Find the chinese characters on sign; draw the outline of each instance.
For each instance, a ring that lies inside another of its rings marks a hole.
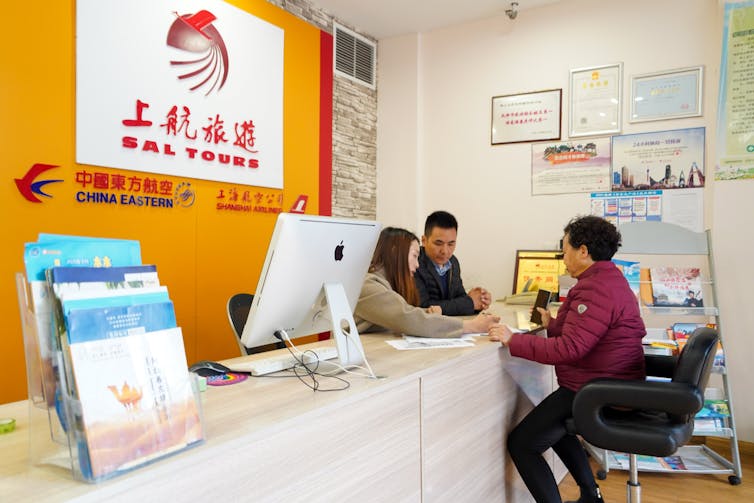
[[[560,139],[561,89],[523,94],[492,97],[492,130],[491,143],[495,144],[556,139]]]
[[[235,187],[228,188],[220,188],[216,196],[216,210],[243,212],[255,212],[276,214],[282,212],[282,208],[283,196],[282,192],[265,192],[257,190],[248,190],[250,189],[239,190]]]
[[[109,173],[82,169],[74,173],[74,181],[80,187],[75,194],[75,198],[78,203],[95,204],[118,204],[126,206],[136,206],[170,208],[177,206],[187,207],[192,205],[194,200],[194,194],[188,182],[179,183],[174,189],[174,182],[166,178],[159,179],[155,177],[134,175],[128,176],[117,173]]]
[[[76,161],[81,164],[276,189],[283,189],[283,97],[284,33],[282,28],[220,0],[205,0],[200,10],[177,11],[177,2],[165,0],[132,0],[127,10],[116,0],[77,0],[76,8]],[[133,34],[133,26],[138,26],[139,36]]]
[[[227,145],[229,141],[226,136],[225,122],[218,113],[213,117],[209,117],[204,125],[200,127],[202,134],[197,141],[198,131],[191,123],[191,109],[187,106],[181,106],[182,113],[178,115],[178,106],[173,105],[166,115],[165,122],[159,126],[164,130],[163,135],[168,138],[181,136],[186,140],[192,143],[196,141],[202,142],[206,145],[200,148],[188,146],[184,147],[185,154],[190,160],[199,159],[208,162],[250,168],[254,169],[259,167],[258,159],[251,156],[232,155],[214,150],[210,147]],[[177,152],[171,143],[160,143],[150,139],[142,140],[136,136],[122,136],[122,147],[129,149],[137,149],[147,152],[172,156],[176,156]],[[258,153],[253,149],[254,143],[254,124],[252,120],[234,123],[234,134],[235,138],[232,145],[239,147],[249,154]],[[132,119],[122,119],[123,126],[130,128],[152,127],[152,121],[144,118],[146,114],[145,110],[151,106],[146,102],[136,99],[136,117]]]

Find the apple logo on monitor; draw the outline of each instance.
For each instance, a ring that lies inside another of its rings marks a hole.
[[[344,248],[343,241],[341,241],[340,244],[335,247],[334,252],[334,257],[336,261],[341,261],[343,258],[343,252]]]

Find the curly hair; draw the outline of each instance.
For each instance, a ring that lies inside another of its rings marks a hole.
[[[581,216],[573,219],[565,226],[563,230],[568,236],[570,245],[575,248],[585,245],[591,257],[595,261],[610,261],[621,245],[621,235],[617,228],[611,223],[604,219],[596,216]]]
[[[413,241],[419,242],[418,236],[409,231],[401,228],[387,227],[382,230],[378,239],[369,269],[369,273],[380,269],[384,270],[385,277],[393,289],[398,293],[411,305],[418,306],[420,302],[418,291],[409,269],[408,258],[410,247]]]

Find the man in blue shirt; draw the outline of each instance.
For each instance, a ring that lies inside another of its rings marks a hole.
[[[419,267],[414,276],[420,299],[420,307],[440,306],[444,315],[470,315],[489,307],[491,300],[490,292],[478,286],[466,292],[462,282],[459,263],[454,254],[457,235],[457,221],[453,215],[444,211],[437,211],[427,216],[419,259]]]

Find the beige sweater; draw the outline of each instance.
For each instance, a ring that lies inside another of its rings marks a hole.
[[[367,274],[354,313],[354,317],[359,333],[363,333],[388,330],[396,333],[416,336],[445,338],[458,337],[462,334],[463,326],[463,319],[435,314],[429,314],[424,309],[408,304],[402,296],[394,291],[380,270]]]

